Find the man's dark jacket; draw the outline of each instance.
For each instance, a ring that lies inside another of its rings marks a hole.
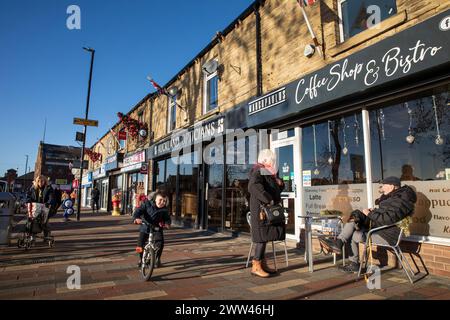
[[[410,187],[406,185],[392,192],[377,199],[376,203],[380,206],[372,211],[367,215],[368,219],[371,223],[371,228],[374,228],[397,223],[407,217],[413,215],[415,203],[417,200],[416,192]],[[381,230],[376,233],[389,242],[389,244],[393,245],[397,242],[400,230],[397,226],[393,226],[393,227]]]
[[[100,196],[100,192],[97,188],[93,188],[95,189],[92,189],[91,194],[91,199],[95,201],[99,200]]]
[[[156,226],[161,222],[170,225],[171,223],[171,219],[167,207],[159,208],[156,205],[154,201],[147,200],[142,203],[140,207],[136,209],[133,215],[133,220],[137,219],[141,219],[147,222],[148,224]],[[140,228],[140,232],[149,233],[149,227],[143,223]]]

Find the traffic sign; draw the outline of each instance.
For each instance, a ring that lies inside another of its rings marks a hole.
[[[82,125],[98,127],[98,122],[97,120],[93,120],[78,118],[74,118],[73,123],[76,125]]]
[[[84,134],[80,132],[76,132],[76,141],[83,142],[84,140]]]

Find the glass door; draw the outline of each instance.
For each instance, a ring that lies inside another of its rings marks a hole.
[[[109,184],[107,179],[104,179],[103,181],[102,179],[100,193],[101,194],[100,201],[100,206],[102,210],[107,210],[108,208],[108,188]]]
[[[283,139],[283,134],[277,133],[271,135],[271,150],[275,152],[277,161],[278,175],[283,181],[285,185],[284,189],[281,195],[283,201],[284,207],[288,209],[288,213],[286,229],[287,237],[292,239],[296,239],[295,221],[297,216],[299,215],[297,201],[297,194],[299,154],[299,142],[298,144],[299,135],[295,134],[297,130],[291,130]]]

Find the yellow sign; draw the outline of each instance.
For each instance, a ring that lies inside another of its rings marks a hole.
[[[98,127],[98,121],[96,120],[91,120],[79,118],[74,118],[73,124],[74,123],[76,125],[82,125]]]
[[[55,182],[57,184],[61,184],[59,185],[63,184],[65,184],[63,185],[67,184],[67,179],[56,179]]]

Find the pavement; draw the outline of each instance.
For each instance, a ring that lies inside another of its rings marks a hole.
[[[155,270],[150,282],[144,282],[136,266],[137,256],[134,252],[138,234],[138,226],[131,224],[131,216],[114,217],[105,213],[95,214],[83,211],[80,221],[63,222],[60,213],[50,220],[50,227],[55,238],[55,247],[51,248],[45,243],[39,242],[29,250],[17,248],[15,239],[10,247],[0,249],[0,299],[93,300],[141,300],[145,299],[158,300],[327,300],[378,300],[393,299],[450,300],[450,279],[428,275],[411,285],[402,269],[383,269],[381,273],[380,288],[369,290],[364,279],[358,280],[354,274],[346,274],[333,265],[331,256],[315,255],[315,271],[310,273],[304,260],[303,251],[292,246],[288,247],[288,267],[285,262],[283,245],[277,245],[277,265],[280,271],[278,275],[265,279],[252,276],[249,268],[244,268],[251,240],[247,234],[234,238],[231,234],[179,228],[170,229],[165,232],[166,243],[162,260],[163,266]],[[24,225],[23,216],[16,216],[13,237],[17,238]],[[74,270],[80,270],[80,288],[70,289],[66,283],[74,284]]]

